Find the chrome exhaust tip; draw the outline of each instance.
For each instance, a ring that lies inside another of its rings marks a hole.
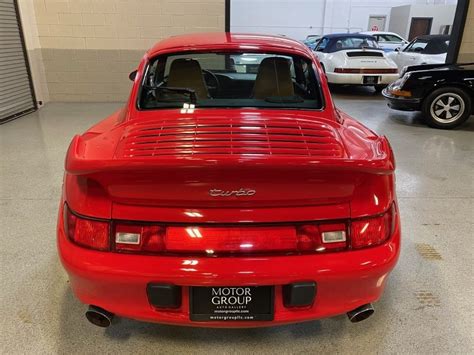
[[[111,324],[113,317],[114,319],[114,314],[107,311],[99,307],[92,305],[91,304],[85,314],[86,318],[93,324],[100,327],[109,327]]]
[[[361,306],[349,312],[347,312],[347,315],[349,319],[352,323],[356,323],[364,320],[370,317],[374,312],[375,311],[372,305],[372,304],[369,303]]]

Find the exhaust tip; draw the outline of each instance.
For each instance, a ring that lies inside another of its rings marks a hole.
[[[114,314],[107,311],[99,307],[91,305],[88,309],[85,314],[86,318],[93,324],[100,327],[109,327],[111,324],[113,317],[114,319]]]
[[[349,319],[352,323],[356,323],[364,320],[370,317],[375,311],[372,305],[370,303],[361,306],[347,313],[347,315]]]

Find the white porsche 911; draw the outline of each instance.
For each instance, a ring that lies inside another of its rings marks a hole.
[[[426,35],[424,36],[420,36],[416,38],[408,45],[402,49],[387,54],[387,56],[396,63],[401,72],[405,66],[410,66],[428,64],[440,64],[445,63],[449,45],[450,35]]]
[[[378,45],[376,39],[372,36],[361,34],[349,34],[336,34],[326,35],[321,38],[317,44],[314,52],[323,66],[330,84],[358,85],[373,86],[377,92],[380,92],[385,86],[398,79],[398,67],[392,60],[388,58],[384,52]]]

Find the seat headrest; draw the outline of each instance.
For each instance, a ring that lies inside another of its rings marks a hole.
[[[290,61],[287,59],[279,57],[269,57],[262,60],[259,66],[254,89],[254,98],[259,99],[263,99],[274,96],[294,96],[294,90],[290,68]]]
[[[195,91],[198,99],[204,99],[208,98],[208,92],[202,73],[201,67],[198,61],[192,59],[182,58],[174,60],[171,64],[168,79],[167,86],[172,87],[180,87],[192,89]]]

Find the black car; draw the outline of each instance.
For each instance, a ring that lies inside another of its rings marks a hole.
[[[427,124],[432,127],[444,129],[450,129],[458,126],[467,120],[474,111],[474,63],[452,65],[441,64],[410,66],[401,72],[400,78],[383,90],[383,95],[386,99],[390,108],[398,110],[411,111],[422,111]]]

